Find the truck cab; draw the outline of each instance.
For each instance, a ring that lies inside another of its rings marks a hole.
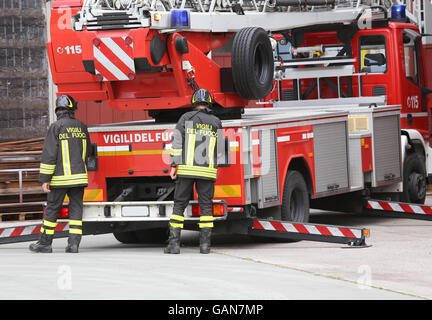
[[[401,105],[401,114],[402,154],[404,161],[404,187],[399,200],[409,202],[424,202],[427,178],[431,176],[432,166],[430,159],[430,110],[432,106],[432,97],[430,88],[431,76],[427,71],[431,68],[432,60],[431,52],[424,48],[422,35],[414,24],[390,19],[380,19],[373,22],[370,28],[356,28],[343,26],[313,27],[294,30],[287,34],[275,35],[278,42],[275,52],[275,62],[281,73],[275,81],[275,89],[265,101],[287,101],[278,105],[293,106],[301,100],[316,100],[322,102],[326,99],[345,99],[349,104],[352,97],[367,105],[369,97],[382,97],[387,105]],[[300,75],[303,70],[306,76]]]

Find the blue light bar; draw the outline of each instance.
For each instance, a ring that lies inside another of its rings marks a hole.
[[[396,5],[392,6],[391,16],[392,20],[405,20],[406,18],[406,9],[405,5]]]
[[[171,28],[189,28],[190,26],[190,18],[189,11],[187,10],[172,10],[171,13]]]

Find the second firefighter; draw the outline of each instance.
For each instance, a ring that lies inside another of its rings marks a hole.
[[[218,138],[221,138],[222,125],[220,119],[213,114],[210,108],[213,104],[213,100],[209,92],[205,89],[198,89],[192,97],[192,103],[194,110],[186,113],[178,120],[172,141],[172,148],[170,152],[171,172],[171,179],[177,179],[174,197],[174,208],[169,224],[169,242],[164,252],[173,254],[180,253],[180,236],[184,223],[184,211],[188,205],[195,185],[198,196],[198,202],[201,210],[199,226],[200,230],[200,253],[209,253],[211,232],[213,225],[212,201],[214,194],[214,186],[217,175],[217,152]]]

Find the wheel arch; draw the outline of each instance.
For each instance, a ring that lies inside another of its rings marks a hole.
[[[310,168],[306,160],[303,156],[293,156],[289,161],[287,166],[284,172],[283,182],[281,188],[282,191],[286,182],[286,176],[289,170],[293,170],[297,171],[301,173],[306,183],[310,198],[313,198],[314,193],[312,177]]]
[[[404,160],[406,154],[409,153],[418,153],[424,157],[425,158],[426,156],[425,143],[424,139],[422,135],[419,131],[412,129],[405,129],[401,130],[401,136],[406,136],[406,139],[402,139],[402,156]]]

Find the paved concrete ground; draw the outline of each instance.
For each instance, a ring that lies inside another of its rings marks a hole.
[[[302,241],[294,242],[257,241],[248,237],[215,235],[213,239],[213,254],[203,255],[198,253],[198,237],[196,232],[184,232],[182,238],[182,255],[163,255],[163,246],[125,245],[117,242],[112,235],[84,236],[80,254],[76,255],[63,253],[67,239],[54,239],[54,254],[35,254],[28,251],[28,243],[0,245],[0,299],[265,299],[432,299],[432,275],[429,271],[432,261],[432,222],[426,221],[312,211],[311,222],[366,227],[371,228],[371,236],[367,241],[371,248],[352,248],[337,244]]]
[[[54,254],[31,254],[27,249],[28,244],[14,244],[2,245],[0,249],[0,280],[1,286],[0,299],[169,299],[239,299],[243,300],[252,299],[272,300],[281,299],[409,299],[413,297],[394,292],[372,288],[365,288],[355,283],[285,267],[285,258],[273,260],[271,257],[278,251],[277,257],[285,257],[286,249],[270,244],[243,244],[239,246],[234,243],[223,242],[215,247],[215,254],[201,255],[195,247],[183,247],[181,255],[163,255],[163,246],[121,245],[111,235],[84,237],[81,253],[77,255],[62,253],[67,240],[61,239],[54,240]],[[185,233],[185,243],[194,244],[195,234]],[[263,259],[257,257],[265,250]],[[342,250],[336,247],[333,251]],[[291,246],[289,243],[281,246]],[[260,263],[266,260],[270,263]]]
[[[233,257],[239,257],[310,273],[337,279],[341,279],[369,286],[391,290],[423,298],[432,299],[432,275],[429,270],[432,265],[432,222],[426,221],[376,217],[359,217],[354,215],[340,214],[321,214],[312,216],[311,221],[317,223],[340,224],[369,227],[371,231],[371,236],[366,242],[372,247],[362,248],[352,248],[337,244],[303,241],[292,243],[275,243],[270,242],[252,243],[248,240],[243,240],[242,244],[234,246],[221,237],[215,239],[218,252]]]

